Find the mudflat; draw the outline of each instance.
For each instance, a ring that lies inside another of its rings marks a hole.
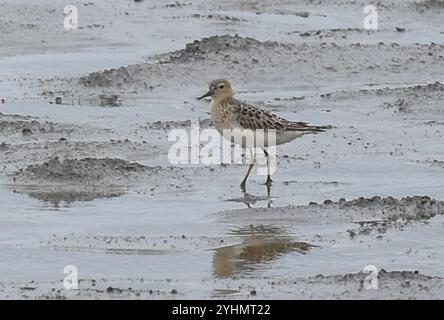
[[[5,17],[0,19],[0,275],[0,299],[173,299],[177,298],[358,299],[444,299],[444,230],[444,104],[444,2],[436,0],[416,1],[390,0],[378,5],[379,25],[377,30],[363,29],[365,1],[253,1],[133,2],[94,0],[86,3],[73,1],[79,12],[79,29],[63,29],[63,7],[48,0],[0,2]],[[236,90],[236,97],[290,119],[335,126],[327,132],[302,138],[277,148],[276,169],[270,194],[262,184],[266,177],[253,174],[245,193],[238,186],[247,166],[236,164],[171,164],[168,157],[172,142],[167,139],[172,129],[190,130],[194,122],[202,129],[212,128],[208,102],[194,99],[206,91],[209,81],[226,77]],[[80,285],[77,290],[66,290],[64,267],[69,265],[77,267]]]

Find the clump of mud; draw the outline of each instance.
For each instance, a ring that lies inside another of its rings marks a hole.
[[[78,159],[69,159],[61,160],[57,157],[54,158],[41,164],[31,165],[24,169],[20,169],[14,173],[14,178],[19,178],[23,177],[34,180],[43,180],[51,182],[97,182],[109,177],[120,178],[127,178],[132,175],[149,171],[157,174],[161,167],[147,167],[140,164],[119,159],[104,158],[102,159],[90,158]]]
[[[168,62],[172,62],[183,63],[195,60],[204,60],[209,53],[213,53],[217,54],[222,53],[227,50],[248,52],[252,48],[270,45],[277,45],[277,43],[267,42],[261,42],[255,39],[247,37],[246,38],[236,35],[234,36],[224,35],[222,36],[214,36],[195,41],[191,43],[186,44],[185,48],[169,54]]]
[[[121,101],[119,101],[119,95],[113,94],[102,94],[100,95],[99,96],[100,102],[100,106],[104,107],[108,106],[113,107],[117,107],[121,105]]]
[[[378,271],[376,276],[377,280],[384,286],[389,285],[393,285],[393,282],[402,281],[400,282],[411,281],[426,282],[437,278],[422,274],[417,271],[387,271],[382,269]],[[358,290],[361,291],[364,287],[364,282],[366,277],[368,277],[368,273],[362,272],[356,273],[349,273],[342,275],[334,275],[330,276],[318,275],[314,277],[308,278],[315,282],[329,282],[331,281],[336,282],[339,284],[348,284],[352,283],[358,286]]]
[[[3,136],[8,136],[17,135],[37,137],[39,136],[51,134],[67,134],[69,135],[75,132],[85,132],[91,130],[94,132],[98,132],[101,130],[85,126],[80,126],[73,124],[65,124],[57,123],[40,119],[37,117],[14,115],[9,115],[0,113],[0,134]]]
[[[389,95],[404,96],[408,95],[409,96],[419,97],[424,96],[429,97],[433,97],[436,95],[444,95],[444,84],[438,81],[426,84],[420,84],[412,86],[395,88],[391,87],[380,88],[376,89],[361,89],[356,91],[354,90],[345,90],[321,94],[321,98],[327,98],[325,99],[333,98],[342,99],[340,98],[362,95],[366,96],[370,95],[377,96]]]
[[[405,98],[400,98],[393,102],[385,102],[380,106],[384,109],[391,109],[395,111],[396,112],[400,112],[407,113],[412,112],[412,104],[404,99]]]
[[[233,222],[244,222],[254,218],[269,223],[284,222],[288,224],[295,223],[304,223],[317,225],[335,223],[354,223],[358,227],[347,230],[351,237],[359,235],[381,234],[386,232],[390,228],[401,230],[409,223],[430,219],[435,216],[444,214],[444,201],[438,201],[426,196],[416,196],[397,199],[389,196],[384,198],[377,196],[370,198],[361,198],[348,201],[341,199],[335,202],[331,200],[326,200],[321,205],[313,202],[306,206],[294,206],[275,208],[255,208],[232,210],[226,211],[219,213],[224,219]]]
[[[62,159],[55,157],[50,160],[39,164],[34,164],[16,171],[11,174],[12,183],[10,187],[14,192],[27,194],[31,197],[58,206],[62,202],[69,204],[76,201],[91,201],[98,198],[118,197],[130,192],[136,192],[140,194],[153,195],[160,192],[174,192],[188,188],[192,188],[191,179],[183,172],[182,168],[174,167],[147,166],[137,163],[115,158],[102,158]]]
[[[37,119],[37,118],[30,116],[25,115],[11,114],[5,114],[1,112],[0,113],[0,118],[3,120],[28,120]]]
[[[10,146],[11,145],[4,142],[3,141],[0,145],[0,151],[7,151],[9,148]]]
[[[242,52],[247,53],[250,49],[278,45],[277,43],[267,42],[261,42],[252,38],[235,36],[224,35],[222,36],[214,36],[186,44],[185,48],[166,54],[157,56],[158,64],[154,65],[139,64],[105,70],[91,73],[85,76],[80,77],[79,82],[82,86],[90,88],[106,88],[113,87],[122,88],[135,82],[143,84],[141,89],[148,90],[152,90],[158,85],[149,85],[143,75],[148,72],[151,74],[158,71],[150,69],[169,63],[178,63],[183,64],[206,59],[210,53],[217,55],[230,52]]]
[[[427,196],[415,196],[398,199],[391,197],[382,198],[378,196],[370,198],[361,198],[349,201],[340,200],[334,203],[328,200],[322,205],[320,205],[321,208],[332,207],[338,210],[356,212],[353,222],[359,225],[359,227],[346,230],[352,238],[357,235],[368,235],[374,233],[381,234],[386,233],[388,228],[395,228],[403,231],[403,227],[409,223],[416,221],[427,220],[439,214],[444,214],[444,202],[440,201],[434,200]],[[369,219],[357,219],[361,211],[371,215]]]
[[[54,134],[53,137],[41,137],[39,141],[37,135],[31,136],[32,140],[25,143],[19,143],[13,144],[4,142],[0,144],[0,151],[3,151],[0,161],[0,170],[10,174],[20,168],[24,168],[30,164],[42,163],[51,160],[56,155],[61,159],[101,158],[105,158],[124,157],[124,159],[147,159],[158,153],[159,149],[153,145],[148,145],[146,141],[140,143],[131,141],[127,139],[122,140],[94,141],[76,141],[65,138],[65,134]]]
[[[412,220],[428,219],[438,214],[444,214],[444,202],[435,200],[427,196],[415,196],[398,199],[391,197],[382,198],[378,196],[370,198],[364,198],[362,197],[358,199],[350,201],[340,201],[335,204],[337,207],[342,209],[349,208],[364,208],[368,210],[378,210],[390,220],[395,220],[399,219]]]
[[[314,292],[315,296],[319,297],[328,292],[327,296],[340,297],[343,299],[391,299],[395,298],[402,299],[406,297],[413,297],[419,299],[436,298],[442,295],[442,291],[443,279],[422,274],[418,271],[387,271],[381,268],[376,275],[374,284],[378,290],[370,290],[366,288],[366,284],[369,285],[369,273],[362,272],[328,276],[319,275],[315,277],[309,277],[306,281],[319,289],[319,286],[324,287],[325,291],[319,290],[321,292]],[[331,286],[337,288],[328,288]]]
[[[379,100],[378,106],[382,109],[389,110],[403,115],[414,114],[442,114],[444,111],[441,102],[444,98],[444,84],[438,81],[436,82],[403,87],[390,87],[353,90],[344,90],[322,94],[321,98],[333,101],[342,101],[346,98],[357,98],[366,97],[366,99],[374,98],[375,101]]]
[[[5,136],[9,135],[22,134],[23,136],[27,136],[32,135],[38,133],[50,133],[54,132],[56,127],[55,123],[51,122],[40,122],[36,120],[25,121],[21,120],[11,121],[4,121],[0,120],[0,133]]]
[[[418,9],[419,11],[423,11],[423,9],[431,9],[444,8],[444,0],[418,0],[413,3],[417,10]]]
[[[289,32],[289,34],[297,34],[301,37],[319,37],[319,40],[320,39],[337,36],[336,35],[341,33],[342,37],[345,37],[351,33],[354,33],[361,34],[365,32],[368,34],[371,32],[362,29],[356,28],[334,28],[332,29],[311,30],[307,31],[297,31]]]
[[[80,77],[79,82],[82,85],[86,87],[108,87],[114,85],[114,79],[118,78],[120,82],[124,83],[129,82],[134,80],[132,74],[128,68],[122,67],[114,68],[106,70],[99,72],[92,72],[86,76]]]
[[[395,110],[395,112],[410,113],[417,111],[423,113],[426,111],[433,112],[441,112],[444,110],[439,102],[444,98],[444,86],[440,81],[425,85],[418,85],[406,88],[401,88],[383,91],[381,88],[377,93],[378,95],[387,94],[396,94],[396,96],[402,96],[391,102],[384,102],[381,106],[382,108]]]
[[[435,160],[430,159],[423,161],[418,160],[417,162],[415,163],[429,167],[438,168],[444,168],[444,162],[443,160],[439,160],[433,159]],[[0,147],[1,149],[1,144]]]
[[[241,22],[245,22],[248,20],[244,19],[241,19],[237,17],[233,16],[224,15],[214,14],[202,15],[198,13],[196,13],[191,16],[192,18],[203,19],[214,20],[226,23],[231,23],[235,24]]]
[[[192,124],[194,124],[194,122],[190,120],[187,120],[183,121],[156,121],[151,123],[147,123],[143,128],[145,129],[156,130],[168,130],[178,128],[191,128]],[[196,120],[196,121],[201,129],[211,128],[212,127],[212,123],[211,119],[207,118],[208,119],[200,119]]]

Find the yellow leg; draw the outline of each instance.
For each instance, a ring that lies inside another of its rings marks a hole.
[[[245,188],[246,182],[255,164],[256,160],[255,154],[254,156],[253,154],[253,159],[249,166],[247,170],[247,172],[240,185],[243,191],[244,190],[245,192]]]
[[[263,150],[266,157],[267,165],[267,179],[265,183],[265,185],[270,186],[271,186],[272,178],[271,180],[270,169],[270,160],[268,152],[264,149]]]

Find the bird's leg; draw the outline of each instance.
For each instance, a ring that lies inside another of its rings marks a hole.
[[[263,150],[266,157],[267,167],[267,179],[265,183],[264,184],[268,186],[266,187],[270,187],[273,180],[271,179],[270,170],[270,161],[269,154],[264,148]]]
[[[256,161],[256,157],[254,153],[253,154],[253,158],[251,163],[250,161],[249,168],[248,166],[247,172],[240,185],[241,188],[243,192],[246,192],[246,182],[254,166]]]

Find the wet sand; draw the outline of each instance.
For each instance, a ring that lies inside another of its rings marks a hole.
[[[0,57],[0,154],[0,299],[174,299],[178,298],[317,299],[443,299],[444,295],[443,248],[444,114],[444,34],[442,1],[388,1],[379,7],[379,30],[370,32],[362,27],[364,1],[290,3],[286,1],[200,1],[191,3],[125,2],[93,1],[79,4],[80,30],[63,30],[63,7],[45,0],[1,4],[7,17],[0,23]],[[168,133],[173,129],[190,129],[192,121],[199,121],[200,128],[212,128],[207,101],[196,101],[213,78],[228,78],[235,88],[236,96],[291,119],[335,126],[329,132],[303,138],[277,148],[277,169],[270,195],[262,184],[266,178],[254,173],[244,194],[238,186],[246,167],[238,164],[173,166],[168,160]],[[63,284],[65,265],[75,265],[79,271],[79,290],[65,290]],[[376,267],[378,289],[367,288],[368,266]]]

